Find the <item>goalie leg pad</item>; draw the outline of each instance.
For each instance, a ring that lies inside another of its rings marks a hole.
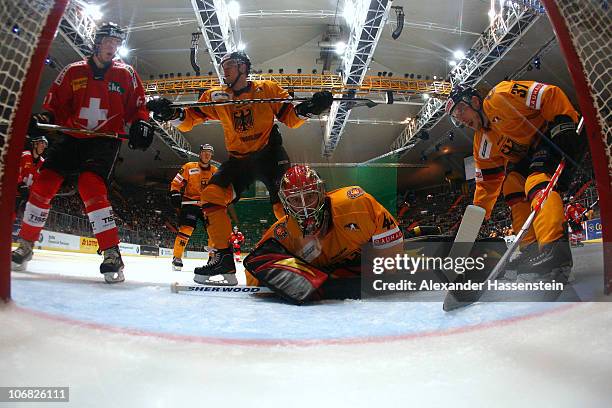
[[[328,277],[326,273],[289,253],[276,239],[270,239],[258,246],[244,261],[245,268],[261,283],[268,287],[281,297],[294,304],[302,304],[315,296],[318,290]]]

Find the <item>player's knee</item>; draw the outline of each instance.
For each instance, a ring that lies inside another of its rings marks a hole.
[[[201,201],[204,203],[213,204],[219,206],[226,206],[228,202],[227,201],[227,191],[229,187],[222,187],[214,184],[210,184],[201,192]]]
[[[30,200],[36,204],[41,205],[48,205],[63,182],[63,177],[58,173],[49,169],[43,169],[30,189]]]
[[[192,235],[194,228],[194,227],[186,225],[182,225],[179,229],[179,233],[182,234],[183,237],[188,238]]]
[[[78,187],[79,193],[87,210],[90,210],[110,206],[107,195],[107,189],[104,180],[97,174],[90,172],[84,172],[80,174],[78,181]]]
[[[525,192],[529,201],[533,200],[539,192],[546,188],[550,179],[550,178],[546,173],[537,172],[529,175],[525,183]]]

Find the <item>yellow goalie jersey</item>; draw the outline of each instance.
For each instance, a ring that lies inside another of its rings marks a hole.
[[[361,246],[371,241],[375,248],[386,248],[403,242],[403,236],[394,217],[368,193],[358,186],[352,186],[335,190],[326,194],[327,204],[331,210],[331,219],[326,230],[316,237],[304,237],[297,223],[293,218],[286,216],[274,224],[263,236],[260,243],[272,238],[276,239],[290,252],[317,267],[324,269],[333,269],[353,266],[360,267]]]
[[[181,191],[185,200],[200,200],[201,191],[209,182],[213,174],[217,171],[217,167],[211,165],[207,168],[202,168],[198,162],[189,162],[184,164],[172,181],[170,187],[170,191]]]
[[[476,190],[474,196],[474,204],[486,208],[488,218],[501,190],[505,175],[505,170],[508,163],[517,163],[527,157],[530,147],[539,142],[538,131],[546,132],[548,123],[559,115],[567,115],[577,122],[578,114],[562,90],[555,86],[532,81],[503,81],[493,88],[483,100],[483,110],[490,123],[490,129],[483,129],[474,133],[473,152],[475,163]]]
[[[250,104],[211,106],[185,109],[184,119],[172,122],[182,132],[189,131],[195,126],[207,120],[220,120],[223,127],[226,147],[230,155],[237,157],[241,157],[260,150],[267,145],[275,118],[292,128],[297,128],[303,124],[304,120],[298,117],[291,103],[250,103]],[[248,90],[238,95],[234,95],[230,87],[213,88],[203,93],[199,100],[203,102],[213,102],[230,100],[247,99],[290,98],[289,94],[275,82],[267,80],[255,80],[250,82]]]

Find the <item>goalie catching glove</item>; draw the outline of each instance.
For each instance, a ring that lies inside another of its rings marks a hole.
[[[320,270],[288,252],[277,240],[272,238],[267,240],[260,245],[244,259],[244,265],[246,270],[262,283],[284,299],[298,305],[318,296],[318,290],[328,278],[328,274]]]

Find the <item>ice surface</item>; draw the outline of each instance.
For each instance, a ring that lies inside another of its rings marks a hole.
[[[26,273],[13,273],[13,304],[0,308],[0,348],[3,362],[0,366],[0,385],[66,385],[71,387],[71,406],[211,406],[212,402],[224,406],[395,406],[408,404],[418,406],[610,406],[612,369],[612,308],[608,303],[562,304],[508,303],[477,304],[458,313],[444,314],[439,303],[332,301],[301,307],[287,305],[269,298],[217,296],[183,292],[176,294],[170,293],[170,282],[192,284],[192,269],[206,261],[185,259],[184,272],[172,272],[169,258],[125,257],[126,284],[106,285],[98,271],[101,256],[37,251]]]

